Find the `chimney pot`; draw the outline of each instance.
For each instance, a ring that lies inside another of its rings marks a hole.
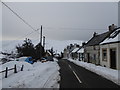
[[[93,36],[94,38],[97,34],[98,33],[94,32]]]
[[[116,26],[113,24],[108,27],[109,28],[109,32],[110,31],[114,30],[117,26]]]
[[[109,29],[110,32],[112,30],[111,25],[108,27]]]
[[[115,25],[113,24],[112,23],[111,29],[114,30],[115,29]]]
[[[83,46],[87,43],[83,42],[82,45]]]

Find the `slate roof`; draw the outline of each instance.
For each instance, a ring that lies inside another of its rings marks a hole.
[[[80,48],[76,48],[72,51],[74,53]]]
[[[99,44],[103,44],[101,45],[105,44],[118,43],[120,42],[119,35],[120,37],[120,30],[114,32],[109,36],[111,37],[107,38],[102,42]]]
[[[84,48],[81,48],[77,51],[76,52],[80,53],[84,53]]]
[[[93,37],[87,42],[85,46],[91,46],[98,45],[111,35],[113,32],[120,28],[120,27],[118,28],[113,29],[115,30],[104,32],[106,33],[99,34]]]
[[[75,52],[77,52],[84,47],[83,46],[79,47],[79,49]]]

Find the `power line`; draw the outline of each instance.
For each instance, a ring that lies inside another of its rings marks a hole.
[[[33,31],[27,34],[16,39],[9,42],[5,44],[4,43],[4,47],[6,47],[17,40],[19,40],[23,38],[36,32],[38,30],[34,31]]]
[[[37,29],[35,29],[26,21],[19,15],[14,11],[7,5],[3,2],[1,3],[4,5],[13,13],[20,19],[28,26],[33,30],[35,31]]]
[[[30,35],[35,32],[39,30],[37,29],[38,30],[35,29],[26,21],[19,15],[14,11],[7,5],[3,2],[1,3],[4,5],[13,13],[21,20],[28,26],[33,30],[35,30],[19,38],[9,42],[10,43],[8,43],[3,46],[6,46],[10,44],[15,41],[27,36]],[[39,32],[38,33],[39,35]]]
[[[64,27],[43,27],[45,31],[46,30],[66,30],[64,31],[69,30],[79,30],[77,31],[86,30],[93,30],[91,31],[96,30],[107,30],[109,29],[104,29],[100,28],[102,29],[98,28],[73,28],[69,27],[71,28],[67,27],[68,28]]]

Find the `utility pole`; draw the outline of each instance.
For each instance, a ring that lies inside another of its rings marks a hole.
[[[41,45],[42,47],[42,26],[41,24],[40,36],[40,58],[41,60],[42,52],[41,49],[42,51]]]
[[[42,24],[41,26],[40,37],[40,43],[42,46]]]
[[[43,36],[43,46],[45,49],[45,36]]]

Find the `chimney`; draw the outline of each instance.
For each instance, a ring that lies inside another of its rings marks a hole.
[[[95,31],[93,34],[93,36],[94,38],[97,34]]]
[[[113,24],[108,27],[109,28],[109,32],[110,31],[114,30],[117,26],[116,26]]]
[[[115,29],[115,25],[113,23],[111,26],[112,31],[113,30]]]
[[[87,43],[83,42],[82,45],[83,46]]]
[[[112,31],[111,26],[112,25],[108,26],[109,31]]]

